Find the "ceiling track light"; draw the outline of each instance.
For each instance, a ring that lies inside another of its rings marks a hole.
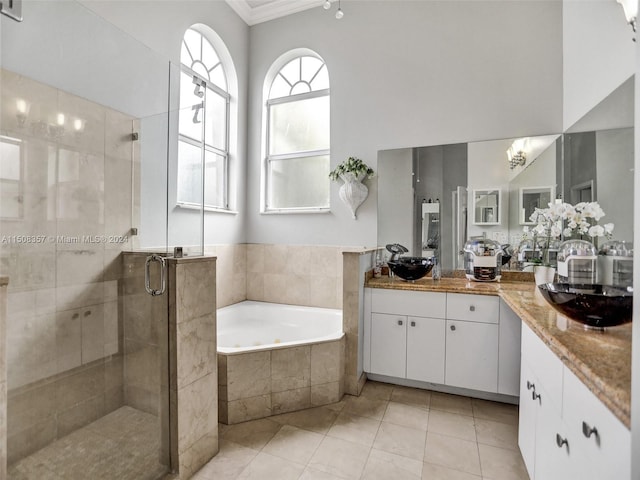
[[[341,19],[344,17],[344,13],[341,8],[341,0],[338,0],[338,9],[335,14],[335,18],[337,19]],[[323,5],[323,9],[328,10],[330,10],[331,6],[331,0],[326,0]]]

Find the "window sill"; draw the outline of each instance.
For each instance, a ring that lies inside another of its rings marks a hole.
[[[263,215],[279,215],[283,214],[285,215],[296,214],[326,214],[331,212],[330,208],[312,208],[304,209],[275,209],[263,211],[260,213]]]
[[[205,212],[220,213],[227,214],[231,214],[235,215],[238,214],[238,211],[216,207],[211,207],[205,206],[204,209]],[[201,206],[193,204],[181,203],[176,203],[176,207],[183,209],[201,211]]]

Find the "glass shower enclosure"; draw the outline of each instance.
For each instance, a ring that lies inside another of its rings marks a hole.
[[[7,311],[7,470],[10,479],[91,478],[154,480],[171,471],[171,430],[169,426],[169,337],[165,258],[172,233],[168,177],[178,152],[172,141],[180,112],[169,107],[176,94],[171,86],[180,71],[159,55],[77,2],[38,2],[25,11],[23,23],[2,19],[1,111],[0,116],[0,273],[9,276]],[[190,233],[192,254],[202,252],[202,212],[195,208]],[[74,35],[63,36],[48,50],[47,40],[59,34],[60,24],[74,29]]]

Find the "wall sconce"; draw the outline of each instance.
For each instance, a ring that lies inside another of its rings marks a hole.
[[[522,139],[518,139],[514,141],[507,151],[507,155],[510,169],[513,169],[517,166],[524,166],[526,162],[526,158],[529,147],[529,141],[527,137]]]
[[[637,0],[616,0],[622,7],[627,21],[631,26],[634,32],[636,32],[636,21],[638,10],[638,5]],[[635,41],[635,36],[632,40]]]

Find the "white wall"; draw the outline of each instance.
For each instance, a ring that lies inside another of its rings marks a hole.
[[[346,16],[338,22],[332,13],[317,8],[252,27],[250,38],[250,84],[247,203],[248,242],[363,245],[375,245],[377,236],[377,190],[372,184],[369,197],[358,211],[358,220],[353,220],[338,198],[339,183],[332,184],[331,197],[332,213],[327,215],[259,215],[260,193],[262,82],[269,67],[281,54],[297,47],[307,47],[321,55],[327,63],[331,80],[332,144],[331,167],[349,156],[357,156],[376,169],[377,150],[560,132],[562,125],[562,33],[561,4],[556,1],[477,1],[463,2],[370,1],[364,2],[346,1],[341,4]]]
[[[633,35],[631,27],[625,25],[625,18],[621,6],[612,0],[563,0],[563,111],[563,131],[567,129],[634,73],[634,65],[635,45],[632,41]]]

